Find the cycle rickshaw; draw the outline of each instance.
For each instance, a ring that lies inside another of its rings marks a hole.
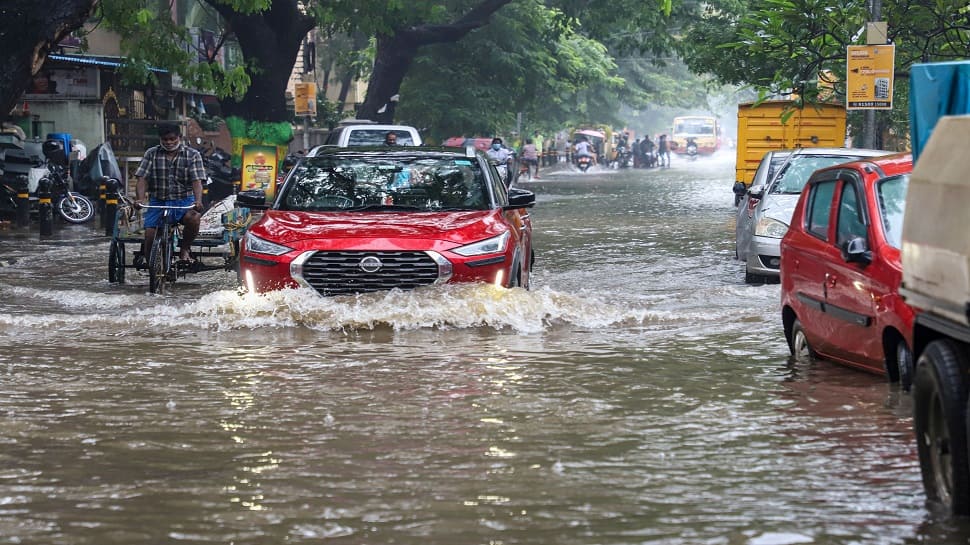
[[[228,271],[237,270],[239,241],[253,218],[248,208],[235,207],[235,195],[214,204],[203,213],[199,232],[191,246],[191,262],[183,264],[177,260],[182,225],[168,221],[169,213],[177,207],[162,207],[165,220],[157,230],[152,248],[147,249],[145,261],[149,278],[149,291],[154,294],[164,294],[170,284],[187,275],[205,271],[218,270]],[[120,197],[108,257],[108,278],[111,283],[125,284],[126,270],[139,268],[134,263],[135,252],[140,252],[145,238],[143,221],[144,211],[135,207],[133,201],[127,197]]]

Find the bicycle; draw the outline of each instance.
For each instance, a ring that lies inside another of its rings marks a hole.
[[[147,260],[150,282],[150,293],[164,295],[166,282],[175,282],[178,271],[178,267],[175,258],[181,236],[181,229],[179,224],[173,220],[172,212],[176,210],[187,210],[193,208],[193,205],[180,206],[142,205],[143,209],[162,209],[162,223],[157,227],[154,239]]]

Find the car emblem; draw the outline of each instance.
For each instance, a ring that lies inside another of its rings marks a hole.
[[[372,256],[365,256],[359,263],[359,268],[363,271],[367,273],[373,273],[378,271],[383,265],[381,261],[378,257]]]

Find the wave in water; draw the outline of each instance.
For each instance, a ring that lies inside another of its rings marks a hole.
[[[535,333],[563,324],[591,328],[673,321],[682,322],[698,318],[678,313],[652,310],[646,306],[607,301],[594,294],[565,293],[546,288],[536,290],[506,289],[484,284],[454,284],[407,291],[396,290],[352,296],[322,297],[308,289],[288,289],[257,295],[231,290],[219,290],[188,302],[174,298],[154,297],[142,294],[104,294],[75,290],[47,290],[25,287],[7,287],[3,293],[21,304],[21,312],[0,313],[0,327],[27,328],[63,328],[134,329],[177,323],[213,330],[304,327],[320,330],[349,330],[388,327],[398,329],[491,327],[497,329],[509,328],[522,333]],[[46,308],[44,313],[35,312],[40,303]]]

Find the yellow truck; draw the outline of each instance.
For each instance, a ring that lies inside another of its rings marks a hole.
[[[735,204],[739,202],[750,184],[765,153],[772,150],[791,149],[802,147],[844,147],[846,135],[846,108],[838,104],[820,104],[793,109],[793,101],[777,100],[758,103],[743,103],[738,105],[738,121],[736,169],[736,178],[734,186]],[[787,113],[788,118],[781,122]]]

